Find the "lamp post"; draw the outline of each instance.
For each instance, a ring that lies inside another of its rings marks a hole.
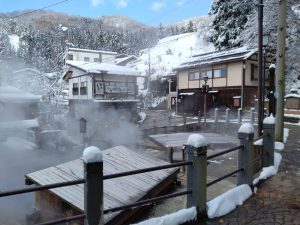
[[[265,99],[265,89],[266,75],[265,71],[266,73],[265,63],[266,65],[266,48],[268,47],[270,40],[270,34],[266,33],[268,34],[263,34],[262,41],[263,52],[262,56],[263,64],[262,62],[263,67],[262,88],[262,119],[263,121],[264,115]]]
[[[202,90],[204,94],[204,123],[206,123],[206,119],[207,103],[207,99],[208,85],[207,86],[208,76],[206,75],[202,77],[204,78],[203,79],[205,83],[202,87]]]

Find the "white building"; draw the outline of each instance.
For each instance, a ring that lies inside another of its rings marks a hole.
[[[117,53],[115,52],[106,51],[96,50],[85,49],[75,48],[67,48],[63,55],[64,65],[66,65],[66,61],[72,61],[70,60],[79,61],[92,62],[103,63],[101,62],[108,63],[114,63],[115,59],[116,59]]]

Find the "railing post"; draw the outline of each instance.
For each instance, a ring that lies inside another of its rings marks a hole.
[[[202,124],[201,123],[201,111],[199,109],[198,114],[198,125]]]
[[[239,108],[238,111],[238,123],[241,123],[242,121],[242,108]]]
[[[274,164],[274,146],[275,126],[275,119],[272,114],[270,116],[264,119],[263,124],[263,135],[264,133],[263,142],[263,167],[273,166]]]
[[[96,147],[91,146],[86,148],[83,153],[84,169],[85,184],[84,185],[84,209],[86,217],[85,218],[85,225],[104,225],[103,214],[103,169],[102,152]]]
[[[253,179],[253,156],[254,152],[253,145],[254,133],[254,129],[253,125],[249,123],[246,123],[240,126],[238,133],[238,137],[240,140],[240,144],[244,146],[243,148],[238,151],[238,169],[239,169],[243,168],[244,170],[238,173],[237,179],[237,183],[238,185],[245,184],[252,185]]]
[[[228,107],[226,110],[225,118],[225,122],[228,123],[229,123],[229,113],[230,109]]]
[[[215,108],[214,115],[214,122],[217,123],[218,121],[218,108]]]
[[[187,142],[186,149],[188,161],[193,161],[193,164],[187,167],[187,189],[192,190],[192,194],[187,196],[187,207],[196,206],[197,210],[197,216],[198,220],[201,217],[206,216],[207,184],[207,144],[206,139],[201,135],[197,134],[193,134],[189,136]]]
[[[254,124],[255,120],[255,108],[251,108],[250,110],[250,114],[251,124]]]

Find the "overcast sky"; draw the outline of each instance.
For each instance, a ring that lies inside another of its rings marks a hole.
[[[92,17],[107,15],[125,15],[145,24],[158,25],[159,23],[166,24],[176,22],[196,16],[207,15],[211,5],[212,0],[0,0],[0,12],[10,12],[18,10],[32,10],[39,9],[49,6],[51,6],[46,9],[60,12],[64,12],[73,15],[78,15]]]

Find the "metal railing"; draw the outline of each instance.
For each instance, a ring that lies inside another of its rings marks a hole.
[[[236,174],[237,174],[237,185],[246,184],[252,187],[253,179],[253,165],[255,161],[260,159],[253,157],[254,129],[248,129],[251,131],[244,133],[239,131],[238,136],[240,140],[240,145],[209,156],[207,156],[207,145],[197,147],[186,144],[187,160],[181,162],[136,170],[107,175],[103,175],[103,162],[84,162],[84,179],[81,179],[53,184],[39,186],[10,191],[0,192],[0,197],[11,196],[31,192],[63,187],[73,185],[84,184],[84,214],[41,223],[39,225],[47,225],[84,219],[85,223],[91,225],[100,225],[104,224],[102,215],[139,206],[143,206],[162,201],[162,200],[179,196],[187,195],[187,207],[195,206],[197,210],[197,218],[199,219],[201,215],[206,214],[207,187]],[[154,171],[173,168],[187,165],[187,189],[183,191],[147,199],[142,200],[113,208],[103,209],[103,182],[104,180],[144,173]],[[207,165],[208,160],[238,150],[238,168],[231,172],[208,183],[207,182]],[[264,135],[259,138],[263,138],[263,152],[262,156],[263,168],[274,164],[274,124],[264,124]],[[239,129],[244,131],[245,129]]]

